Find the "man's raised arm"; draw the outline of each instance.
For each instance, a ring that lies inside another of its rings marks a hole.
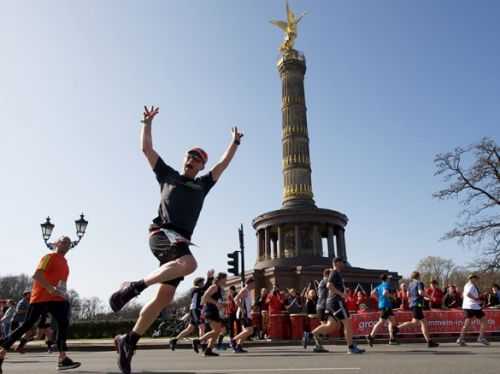
[[[143,120],[141,121],[143,124],[141,131],[141,148],[147,159],[152,168],[154,169],[158,160],[159,156],[153,147],[152,136],[152,122],[154,118],[159,112],[159,107],[155,108],[152,106],[150,110],[145,106],[144,108],[145,110],[143,114]]]
[[[213,168],[211,171],[212,177],[214,181],[217,181],[223,172],[228,166],[232,159],[240,143],[243,134],[239,132],[237,126],[232,129],[232,139],[231,143],[226,150],[221,159]]]

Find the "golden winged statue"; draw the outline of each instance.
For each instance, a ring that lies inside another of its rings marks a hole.
[[[279,21],[273,20],[269,22],[281,29],[285,32],[285,37],[283,42],[280,47],[280,51],[284,54],[286,54],[294,50],[293,48],[295,40],[297,37],[297,26],[300,21],[306,14],[306,11],[299,16],[297,18],[289,6],[288,1],[286,2],[287,21]]]

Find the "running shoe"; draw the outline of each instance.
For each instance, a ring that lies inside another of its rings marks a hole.
[[[324,348],[325,347],[319,346],[315,346],[313,350],[314,353],[328,353],[329,351]]]
[[[431,340],[427,343],[427,347],[430,348],[438,347],[439,345],[440,344]]]
[[[307,349],[309,341],[309,333],[305,332],[304,332],[302,340],[303,348],[306,349]]]
[[[237,345],[236,349],[233,351],[236,353],[248,353],[248,351],[244,349],[243,349],[241,345]]]
[[[369,335],[367,335],[366,338],[366,340],[370,347],[373,347],[374,340],[375,340],[373,336]]]
[[[220,356],[218,355],[220,354],[213,352],[211,348],[207,348],[204,353],[204,356],[207,357],[215,357]]]
[[[26,352],[24,346],[25,348],[25,343],[21,342],[20,342],[16,348],[15,351],[16,352],[20,354],[24,354]]]
[[[400,345],[400,342],[398,340],[394,339],[390,339],[389,341],[389,345]]]
[[[111,308],[115,313],[119,311],[132,299],[141,293],[135,289],[130,282],[125,282],[119,290],[112,294],[109,300],[109,304]]]
[[[132,357],[134,353],[134,350],[127,338],[127,335],[117,335],[114,339],[116,349],[118,354],[118,358],[117,363],[119,368],[123,374],[131,374],[131,363]]]
[[[195,339],[192,341],[192,345],[194,352],[198,354],[200,352],[200,348],[201,344],[199,339]]]
[[[234,339],[230,339],[229,343],[230,347],[234,350],[236,350],[237,344],[235,340]]]
[[[361,354],[365,352],[365,350],[357,347],[358,346],[354,345],[353,346],[348,348],[348,354]]]
[[[467,345],[465,339],[461,337],[459,337],[456,342],[457,345],[461,346],[465,346]]]
[[[72,361],[69,357],[65,357],[63,360],[58,362],[58,370],[60,371],[73,369],[77,368],[81,366],[81,363]]]
[[[486,346],[489,346],[490,344],[490,343],[487,339],[483,337],[479,337],[477,340],[477,342]]]
[[[177,343],[177,339],[171,339],[169,343],[170,347],[172,351],[175,351]]]

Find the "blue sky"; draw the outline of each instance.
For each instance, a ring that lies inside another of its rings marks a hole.
[[[156,213],[159,195],[156,181],[139,149],[140,116],[143,104],[160,105],[160,113],[154,125],[154,145],[166,161],[179,168],[186,148],[199,144],[208,151],[210,165],[220,157],[230,139],[230,128],[237,123],[247,135],[232,165],[208,197],[193,239],[200,247],[194,250],[202,273],[211,268],[226,270],[226,253],[237,248],[237,225],[245,224],[249,265],[255,262],[256,242],[250,223],[256,215],[281,207],[280,82],[276,68],[281,32],[267,21],[284,18],[284,1],[3,1],[0,13],[0,85],[2,196],[0,223],[0,275],[32,272],[44,249],[38,224],[49,214],[56,224],[55,235],[74,232],[73,221],[84,210],[90,223],[85,239],[69,256],[71,271],[70,286],[86,297],[95,295],[105,299],[124,280],[136,280],[158,266],[147,245],[147,226]],[[499,27],[500,3],[493,1],[472,2],[460,1],[294,1],[290,4],[297,12],[308,11],[300,26],[296,47],[305,53],[308,66],[305,85],[316,205],[345,212],[350,219],[346,234],[348,255],[352,265],[396,270],[406,276],[422,256],[435,255],[451,258],[464,265],[478,253],[438,239],[457,219],[457,201],[439,202],[430,195],[444,184],[434,176],[433,155],[489,136],[498,140],[500,134]],[[180,288],[186,290],[192,284],[189,277]]]

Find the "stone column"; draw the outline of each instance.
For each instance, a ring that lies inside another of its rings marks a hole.
[[[267,227],[264,229],[265,235],[265,259],[269,259],[271,258],[270,245],[269,231],[269,227]]]
[[[347,261],[347,258],[345,244],[345,231],[342,227],[337,227],[336,232],[336,237],[337,251],[338,251],[337,255],[346,261]]]
[[[294,50],[293,53],[284,54],[278,63],[278,68],[282,82],[282,139],[283,173],[284,186],[283,191],[283,207],[287,208],[302,207],[315,207],[313,197],[307,121],[304,86],[304,77],[306,70],[306,64],[304,56]]]
[[[328,257],[334,259],[332,258],[336,257],[334,245],[334,230],[332,226],[328,227],[328,235],[327,239],[328,247]],[[338,245],[337,248],[338,250]]]
[[[278,258],[277,253],[277,240],[274,236],[271,240],[272,240],[272,258],[274,259]]]
[[[262,261],[264,258],[264,248],[263,243],[262,230],[258,230],[256,234],[257,234],[258,252],[258,257],[259,261]]]
[[[300,226],[296,225],[294,226],[295,234],[295,251],[294,256],[299,256],[299,246],[300,242],[299,227]]]
[[[284,239],[283,230],[282,226],[278,226],[278,258],[283,258],[284,256]]]
[[[343,229],[341,229],[339,233],[339,234],[341,238],[342,247],[341,245],[342,253],[343,260],[347,262],[348,261],[346,247],[345,234],[345,230]]]
[[[316,256],[322,257],[322,243],[321,238],[318,227],[319,226],[315,225],[313,227],[313,245],[314,249],[313,251],[313,255]]]

